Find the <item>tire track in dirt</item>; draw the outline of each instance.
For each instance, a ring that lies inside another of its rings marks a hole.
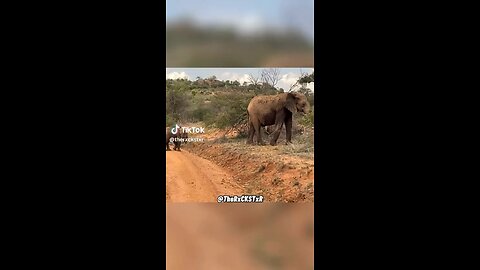
[[[197,156],[184,150],[180,151],[166,151],[166,180],[167,202],[217,202],[218,195],[243,195],[243,188],[235,182],[230,172],[223,169],[210,161]]]

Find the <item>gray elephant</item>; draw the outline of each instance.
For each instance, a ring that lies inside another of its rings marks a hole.
[[[261,136],[261,127],[275,125],[272,138],[270,142],[271,145],[276,145],[279,136],[284,123],[286,127],[286,144],[291,143],[292,131],[292,115],[297,111],[306,114],[310,112],[310,105],[305,95],[297,92],[291,92],[289,93],[282,93],[277,95],[267,96],[255,96],[250,102],[247,109],[249,125],[249,133],[247,143],[249,144],[253,144],[254,135],[257,134],[257,143],[263,145],[264,145]]]
[[[182,141],[186,143],[188,138],[188,134],[184,132],[183,132],[181,127],[177,128],[177,133],[175,134],[172,133],[172,128],[168,127],[166,129],[166,151],[171,151],[169,144],[172,141],[174,144],[174,150],[177,151],[181,151],[180,148]]]

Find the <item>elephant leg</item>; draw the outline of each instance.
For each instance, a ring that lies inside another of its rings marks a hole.
[[[278,139],[281,132],[282,126],[283,128],[284,115],[279,113],[280,114],[277,114],[275,125],[275,129],[272,135],[272,138],[270,142],[270,145],[276,145],[276,143]]]
[[[290,116],[291,117],[287,117],[285,121],[286,131],[286,144],[293,143],[291,142],[292,134],[292,117]]]
[[[171,151],[170,146],[169,148],[169,144],[167,141],[166,146],[166,151]]]
[[[249,132],[247,142],[247,144],[253,144],[254,130],[254,126],[252,122],[250,122],[249,125]]]
[[[275,146],[278,139],[281,132],[281,130],[283,126],[283,122],[280,122],[282,123],[276,125],[275,130],[272,135],[273,135],[271,140],[270,143],[273,147],[274,144]]]
[[[261,131],[260,122],[258,121],[252,125],[254,125],[255,132],[257,136],[257,144],[260,145],[265,145],[263,141],[262,140]]]

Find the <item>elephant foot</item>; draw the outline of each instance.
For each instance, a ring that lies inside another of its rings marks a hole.
[[[250,144],[249,145],[253,144],[253,141],[247,141],[246,144]]]
[[[171,149],[167,148],[166,151],[171,151]]]
[[[275,146],[276,144],[276,142],[272,141],[270,143],[271,146]]]
[[[288,141],[284,144],[287,145],[294,144],[290,141]]]
[[[266,142],[259,142],[256,144],[263,146],[267,145],[264,143]]]

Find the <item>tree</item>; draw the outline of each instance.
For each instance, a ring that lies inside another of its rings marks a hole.
[[[262,81],[264,85],[268,86],[268,85],[274,88],[278,83],[280,80],[280,70],[277,68],[271,68],[269,69],[263,69],[261,72],[261,81]]]
[[[298,82],[303,85],[306,84],[314,82],[314,72],[311,73],[313,74],[308,75],[304,75],[299,78]]]
[[[304,88],[306,88],[306,85],[309,83],[313,83],[314,81],[314,72],[311,73],[313,74],[309,74],[302,72],[298,80],[292,85],[291,86],[289,91],[292,91],[294,88],[299,86],[299,85]]]
[[[255,86],[259,85],[260,80],[259,76],[254,76],[253,74],[249,74],[248,77],[248,79],[251,85]]]
[[[167,115],[171,120],[176,121],[180,121],[181,117],[185,112],[186,108],[188,107],[189,101],[187,97],[191,94],[189,87],[190,81],[181,79],[177,79],[171,84],[167,83],[166,94],[166,103]]]

